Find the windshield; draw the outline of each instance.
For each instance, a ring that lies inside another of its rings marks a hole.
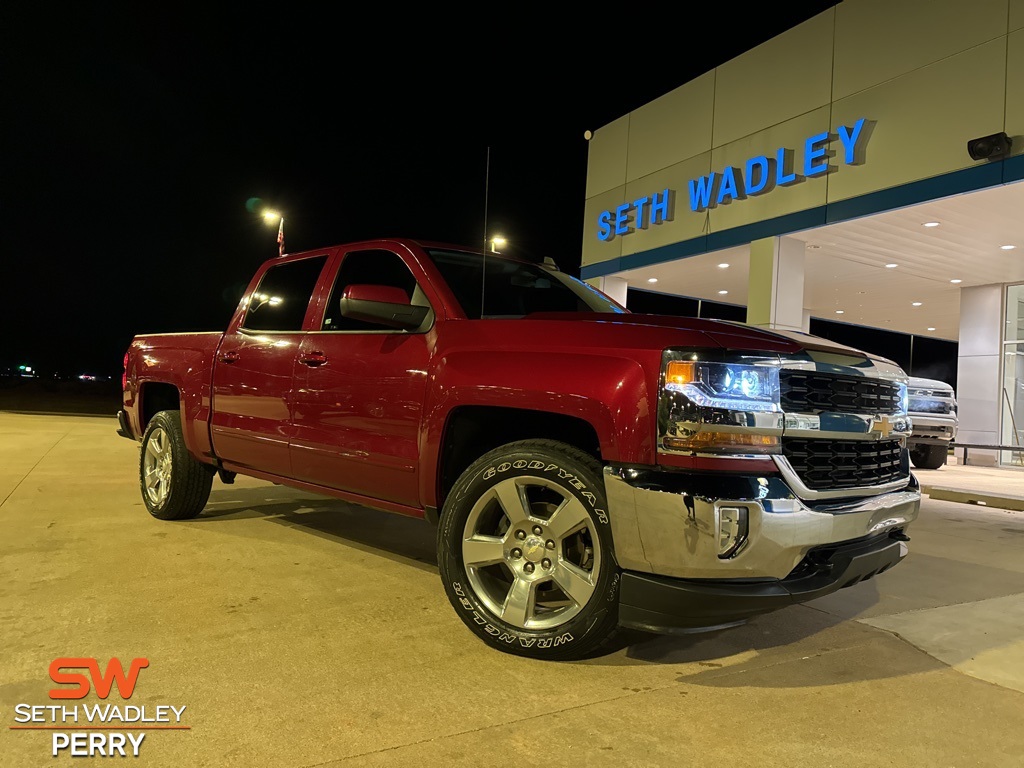
[[[520,318],[533,313],[552,312],[582,312],[623,313],[628,311],[589,285],[568,275],[528,263],[510,260],[497,255],[482,256],[475,253],[430,249],[428,253],[469,319],[494,318]],[[486,281],[481,279],[486,270]]]

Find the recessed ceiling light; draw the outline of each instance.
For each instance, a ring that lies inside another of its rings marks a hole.
[[[930,331],[934,331],[937,329],[934,327],[928,327],[927,330]]]
[[[1000,246],[1001,250],[1011,250],[1015,249],[1016,245],[1009,244]]]
[[[913,306],[917,307],[922,305],[922,302],[913,302],[912,305]]]
[[[885,265],[886,269],[890,269],[898,267],[898,264],[892,263],[890,263]]]
[[[844,314],[844,310],[836,310],[835,313],[838,314]]]
[[[940,226],[940,222],[932,221],[923,223],[924,228],[925,227],[930,227],[928,228]]]
[[[724,295],[728,294],[728,291],[726,290],[721,290],[717,292],[720,294],[718,295]]]
[[[809,249],[819,249],[822,247],[818,244],[808,244],[807,247]]]
[[[654,278],[652,277],[647,280],[648,283],[656,283],[658,282],[658,278]]]
[[[723,269],[727,268],[731,265],[728,263],[720,263],[716,266],[718,266],[718,268]]]

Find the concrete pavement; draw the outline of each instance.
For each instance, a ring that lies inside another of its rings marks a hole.
[[[922,491],[934,499],[959,502],[1024,512],[1024,466],[990,466],[960,465],[952,455],[947,465],[935,470],[914,470],[922,486]]]
[[[564,761],[591,766],[920,766],[1018,768],[1024,765],[1024,557],[1024,514],[926,498],[904,563],[879,577],[804,606],[794,606],[731,630],[687,637],[645,637],[602,658],[580,663],[542,663],[498,653],[484,646],[461,624],[445,598],[434,563],[433,530],[428,524],[241,477],[233,487],[216,482],[209,509],[196,521],[169,523],[151,519],[141,504],[137,478],[138,446],[115,435],[113,418],[0,414],[0,767],[48,765],[73,759],[51,756],[50,732],[14,730],[16,704],[50,705],[48,666],[57,657],[147,658],[130,704],[184,706],[186,730],[149,730],[135,764],[147,766],[527,766]],[[83,702],[102,703],[92,692]]]

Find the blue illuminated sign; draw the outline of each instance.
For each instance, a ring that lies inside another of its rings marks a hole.
[[[630,234],[636,228],[645,229],[650,225],[672,220],[674,213],[674,191],[667,189],[649,196],[645,196],[619,206],[613,211],[603,211],[598,218],[598,238],[607,241],[618,235]]]
[[[852,126],[839,126],[835,133],[827,131],[809,136],[802,144],[801,164],[797,167],[795,150],[781,146],[771,155],[758,155],[750,158],[741,166],[728,166],[720,172],[713,172],[688,181],[690,210],[699,212],[749,197],[768,193],[777,187],[786,187],[833,172],[839,168],[829,161],[838,155],[829,145],[836,140],[840,142],[842,162],[847,165],[861,165],[865,159],[865,147],[875,122],[860,117]],[[599,213],[598,218],[598,239],[605,241],[673,219],[675,191],[670,188]]]
[[[688,181],[690,207],[692,211],[698,212],[748,197],[767,193],[778,187],[788,186],[835,171],[837,167],[828,161],[837,155],[830,147],[830,143],[838,139],[842,147],[843,162],[848,165],[858,165],[864,163],[864,148],[874,123],[860,117],[852,127],[838,126],[837,133],[823,132],[812,135],[803,142],[802,164],[799,173],[795,166],[793,149],[781,147],[771,156],[761,155],[752,157],[741,167],[728,166],[720,171]]]

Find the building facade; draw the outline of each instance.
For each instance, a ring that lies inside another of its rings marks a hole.
[[[1018,446],[1024,436],[1024,348],[1024,168],[1024,0],[847,0],[595,131],[590,139],[581,276],[625,303],[628,286],[745,305],[748,323],[806,331],[813,316],[958,342],[959,442]],[[1018,461],[1021,454],[970,451],[971,462]]]

